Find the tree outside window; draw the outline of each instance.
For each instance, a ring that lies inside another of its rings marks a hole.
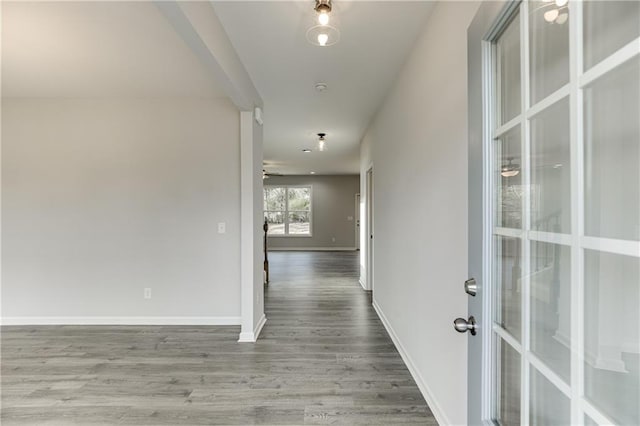
[[[272,235],[311,236],[311,186],[265,186],[264,191],[264,213],[269,225],[268,235]]]

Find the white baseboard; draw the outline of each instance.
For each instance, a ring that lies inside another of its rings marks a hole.
[[[363,280],[362,277],[359,277],[359,282],[362,288],[366,291],[368,291],[368,289],[367,289],[366,285]]]
[[[238,343],[254,343],[257,341],[262,329],[267,321],[265,313],[263,314],[252,332],[240,332]]]
[[[439,425],[450,425],[452,424],[434,397],[432,392],[424,379],[419,372],[410,356],[402,344],[386,317],[377,303],[374,299],[372,304],[375,310],[397,349],[406,365],[410,373],[417,384],[431,411]]]
[[[292,247],[288,248],[282,247],[269,247],[268,251],[356,251],[356,247]]]
[[[190,317],[186,316],[182,317],[103,317],[98,316],[94,317],[2,317],[1,324],[5,326],[32,325],[241,325],[241,317]]]

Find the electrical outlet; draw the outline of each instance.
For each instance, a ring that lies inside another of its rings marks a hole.
[[[144,298],[147,299],[151,299],[151,288],[144,288]]]
[[[353,221],[354,217],[352,216],[348,216],[347,219],[349,221]]]
[[[226,224],[225,222],[222,222],[218,223],[218,232],[219,234],[223,234],[226,233]]]

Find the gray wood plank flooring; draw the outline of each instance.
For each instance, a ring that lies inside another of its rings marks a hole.
[[[265,307],[268,319],[257,344],[237,344],[239,326],[50,326],[2,327],[1,425],[240,425],[365,424],[370,425],[437,424],[411,376],[371,306],[368,294],[357,284],[358,260],[356,252],[275,252],[270,255],[272,281],[265,292]]]

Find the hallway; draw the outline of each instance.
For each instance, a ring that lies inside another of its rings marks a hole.
[[[287,424],[436,424],[417,387],[357,281],[358,254],[354,252],[276,252],[270,254],[272,280],[265,294],[268,321],[257,344],[237,344],[238,327],[180,326],[26,326],[2,328],[2,425],[120,424],[124,425]]]

